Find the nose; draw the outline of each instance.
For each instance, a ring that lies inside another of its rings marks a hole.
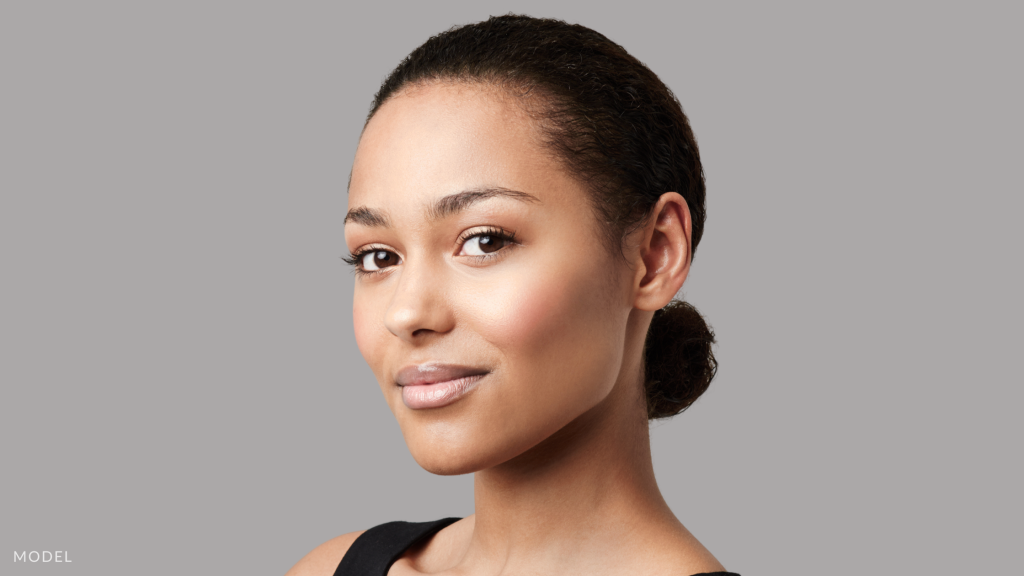
[[[384,321],[386,327],[392,334],[410,343],[420,342],[429,335],[446,333],[454,327],[454,316],[444,293],[444,283],[441,272],[425,263],[415,263],[406,261],[401,268],[395,290],[387,309]]]

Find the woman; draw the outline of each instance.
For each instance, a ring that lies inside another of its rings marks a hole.
[[[657,76],[600,33],[564,22],[509,15],[449,30],[416,49],[387,77],[374,101],[352,166],[345,234],[356,275],[353,312],[357,343],[380,385],[415,460],[429,472],[446,475],[475,473],[475,515],[423,523],[396,522],[335,538],[312,551],[290,571],[290,575],[371,574],[674,574],[723,573],[724,567],[681,525],[661,496],[653,474],[647,420],[679,414],[706,389],[715,372],[711,331],[692,306],[673,300],[687,276],[704,223],[704,183],[696,142],[678,102]]]

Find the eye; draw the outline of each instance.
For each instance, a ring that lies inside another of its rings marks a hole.
[[[364,275],[382,273],[387,268],[397,265],[400,261],[399,256],[394,252],[380,248],[369,248],[353,254],[349,257],[342,258],[345,262],[353,267],[356,275]]]
[[[398,264],[398,257],[395,253],[384,250],[371,250],[360,255],[358,259],[361,270],[367,272],[374,272]]]
[[[513,235],[497,230],[485,230],[487,231],[477,232],[467,238],[463,241],[461,250],[459,255],[468,256],[487,256],[500,250],[513,243],[514,239]]]

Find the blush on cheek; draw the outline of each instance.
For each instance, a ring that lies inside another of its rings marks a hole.
[[[534,282],[518,283],[504,294],[492,300],[491,305],[481,310],[487,319],[487,339],[505,351],[517,355],[531,350],[546,349],[550,346],[566,345],[564,338],[584,318],[579,318],[579,303],[570,283],[554,281],[550,278],[537,278]]]
[[[565,328],[564,323],[569,319],[563,317],[567,312],[561,287],[549,284],[533,286],[519,293],[511,300],[507,323],[509,333],[513,342],[528,346],[532,343],[540,344],[556,335],[560,328]]]

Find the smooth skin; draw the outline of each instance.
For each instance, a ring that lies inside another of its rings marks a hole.
[[[425,470],[443,475],[474,473],[475,514],[451,525],[395,562],[389,575],[443,574],[484,576],[545,574],[601,576],[606,574],[687,575],[724,569],[675,517],[661,495],[654,476],[641,380],[643,341],[653,315],[678,293],[689,272],[691,223],[687,202],[676,192],[665,191],[646,224],[630,235],[619,252],[606,243],[585,190],[543,146],[541,132],[524,110],[524,103],[484,84],[438,82],[407,89],[384,104],[363,131],[353,167],[345,232],[347,247],[359,257],[353,308],[357,345],[373,371],[414,458]],[[489,372],[469,394],[444,407],[413,410],[405,405],[395,379],[401,368],[432,361],[481,368]],[[293,567],[288,576],[331,575],[358,532],[341,536],[318,547]]]

